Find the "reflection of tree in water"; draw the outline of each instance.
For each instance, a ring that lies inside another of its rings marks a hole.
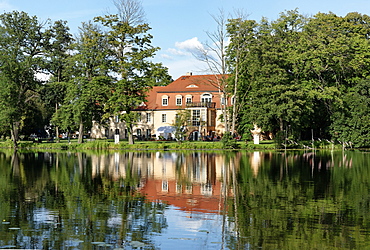
[[[22,248],[60,249],[67,246],[82,246],[86,249],[91,249],[91,242],[104,242],[117,247],[127,244],[131,241],[145,242],[147,248],[151,248],[151,232],[161,232],[166,226],[166,220],[163,214],[166,205],[158,203],[146,203],[144,197],[134,192],[130,187],[139,185],[135,181],[140,180],[130,175],[117,181],[104,174],[95,175],[93,179],[91,158],[85,154],[39,154],[31,153],[29,154],[4,155],[0,157],[2,172],[0,185],[10,186],[7,191],[0,193],[0,202],[2,213],[2,220],[9,221],[9,225],[20,228],[18,236],[14,238],[14,232],[0,226],[0,231],[6,234],[0,238],[0,245],[15,245]]]
[[[333,249],[337,247],[362,249],[369,248],[369,204],[366,197],[370,197],[369,189],[370,179],[370,170],[366,163],[369,159],[369,155],[360,154],[352,152],[327,152],[312,154],[308,152],[289,152],[285,154],[272,154],[262,160],[257,176],[246,152],[246,157],[241,157],[239,162],[240,168],[237,175],[236,206],[236,212],[238,220],[238,230],[240,236],[237,247],[242,248],[246,246],[251,249],[261,248],[266,249]]]

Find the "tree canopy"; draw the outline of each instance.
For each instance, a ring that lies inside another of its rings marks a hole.
[[[27,13],[14,11],[10,13],[5,13],[0,15],[0,102],[1,111],[0,118],[0,123],[11,131],[11,135],[14,143],[14,147],[17,148],[17,142],[19,138],[19,132],[24,123],[27,113],[32,108],[32,102],[38,95],[37,91],[40,86],[41,82],[36,76],[37,73],[42,73],[43,57],[46,52],[45,45],[52,36],[46,36],[47,30],[50,29],[48,21],[43,24],[39,22],[36,16],[31,17]]]
[[[350,13],[343,17],[338,16],[333,13],[319,13],[311,17],[305,17],[296,10],[281,13],[279,18],[275,21],[270,22],[263,18],[259,23],[253,20],[242,20],[234,19],[229,22],[228,29],[231,39],[229,50],[230,63],[236,68],[234,58],[238,48],[242,56],[238,62],[239,76],[239,89],[238,96],[244,107],[239,113],[239,133],[248,133],[254,124],[266,131],[276,132],[289,130],[296,139],[303,139],[312,135],[309,131],[314,130],[314,137],[339,139],[362,147],[370,136],[369,131],[365,132],[361,127],[367,127],[366,120],[358,120],[356,126],[351,126],[355,117],[364,112],[368,108],[365,103],[353,109],[348,100],[356,96],[361,100],[366,99],[366,95],[358,91],[368,85],[369,69],[369,16],[356,13]],[[363,141],[355,140],[351,134],[360,132]],[[340,119],[343,115],[343,110],[352,114],[346,119]]]

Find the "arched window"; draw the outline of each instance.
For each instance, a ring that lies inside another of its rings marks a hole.
[[[167,95],[163,95],[162,98],[162,106],[168,106],[168,96]]]
[[[176,95],[176,104],[177,106],[181,106],[182,104],[182,95]]]
[[[204,103],[208,103],[212,102],[212,95],[208,93],[203,93],[205,94],[202,94],[201,98],[201,102]]]

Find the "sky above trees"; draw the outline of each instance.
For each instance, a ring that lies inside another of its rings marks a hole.
[[[170,75],[175,79],[187,72],[198,74],[204,73],[205,66],[192,56],[192,52],[202,43],[207,41],[206,32],[216,30],[216,25],[211,15],[217,15],[222,8],[225,13],[232,13],[236,10],[241,10],[254,20],[259,21],[262,17],[266,17],[270,20],[275,20],[282,11],[298,8],[300,13],[309,16],[321,12],[327,13],[331,11],[338,15],[343,16],[350,12],[357,12],[370,15],[370,6],[367,0],[317,0],[307,1],[285,0],[278,1],[272,0],[253,1],[229,0],[205,0],[199,1],[191,0],[181,1],[165,0],[143,0],[143,6],[146,13],[146,19],[152,29],[150,33],[154,36],[153,45],[162,48],[156,53],[155,61],[160,62],[169,68]],[[117,12],[112,0],[76,0],[72,1],[44,0],[31,1],[27,0],[0,0],[0,12],[7,12],[15,10],[27,12],[31,16],[36,15],[41,20],[51,19],[52,21],[67,20],[72,33],[76,34],[81,22],[87,22],[95,17]]]

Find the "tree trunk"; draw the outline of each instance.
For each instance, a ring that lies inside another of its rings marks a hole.
[[[83,134],[84,128],[82,120],[81,122],[80,120],[79,131],[78,143],[83,143],[83,136],[84,136]]]
[[[238,78],[238,50],[237,52],[237,56],[235,70],[234,90],[233,96],[234,102],[231,104],[233,105],[232,112],[232,119],[231,132],[234,133],[235,133],[237,113],[236,104],[237,106],[237,96]]]
[[[11,134],[11,138],[13,142],[13,147],[16,151],[18,148],[19,133],[19,129],[20,123],[18,120],[17,122],[13,122],[12,125]]]
[[[225,132],[226,133],[230,132],[229,123],[229,117],[227,107],[227,101],[228,103],[226,92],[224,91],[220,92],[222,91],[219,90],[220,95],[224,98],[224,104],[221,103],[221,109],[223,116],[224,120]]]
[[[129,144],[132,145],[134,144],[133,132],[132,129],[132,124],[128,124],[127,128],[128,136]]]
[[[59,133],[59,128],[58,126],[54,127],[56,128],[56,142],[58,143],[60,142]],[[57,113],[58,109],[58,103],[56,103],[55,106],[55,113]],[[60,74],[58,71],[58,82],[60,79]]]
[[[59,127],[58,126],[54,127],[56,128],[56,142],[59,143],[60,142],[59,133]]]
[[[280,117],[279,119],[280,131],[284,131],[284,123],[282,118]]]

